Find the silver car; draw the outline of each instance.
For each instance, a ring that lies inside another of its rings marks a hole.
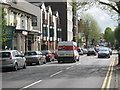
[[[32,63],[36,63],[37,65],[44,64],[46,63],[46,59],[45,55],[44,55],[39,51],[27,51],[29,52],[25,52],[26,63],[32,65]]]
[[[21,67],[25,69],[26,67],[26,60],[24,56],[25,55],[22,55],[19,51],[15,50],[2,50],[4,51],[0,51],[0,58],[1,56],[0,61],[0,67],[4,69],[10,69],[11,68],[16,71],[19,69],[17,68],[21,68]]]

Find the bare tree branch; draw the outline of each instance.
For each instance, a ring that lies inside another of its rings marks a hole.
[[[116,8],[116,7],[111,4],[100,1],[99,2],[99,3],[109,6],[119,14],[120,14],[120,10]]]

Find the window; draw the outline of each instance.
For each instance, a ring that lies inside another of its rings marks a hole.
[[[34,16],[32,18],[32,26],[37,26],[37,18],[38,17]]]
[[[22,23],[22,28],[24,28],[24,20],[22,20],[21,25]]]
[[[29,55],[27,56],[33,55],[37,55],[37,53],[35,52],[25,52],[25,55]]]
[[[0,52],[0,56],[2,56],[2,58],[9,58],[10,56],[10,52]]]

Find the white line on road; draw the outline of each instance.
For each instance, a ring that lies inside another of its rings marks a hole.
[[[62,72],[63,71],[60,71],[54,74],[50,75],[50,77],[52,77]]]
[[[82,63],[78,63],[75,65],[80,65]]]
[[[66,68],[67,70],[73,67],[73,66]]]
[[[38,83],[42,82],[42,80],[39,80],[35,82],[22,88],[23,89],[19,89],[22,90],[28,88]]]

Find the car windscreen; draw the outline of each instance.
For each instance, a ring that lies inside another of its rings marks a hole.
[[[89,49],[87,50],[89,51],[95,51],[95,50],[91,48]]]
[[[9,58],[10,56],[10,52],[0,52],[0,56],[2,56],[2,58]]]
[[[27,56],[33,55],[37,55],[37,53],[35,52],[25,52],[25,55],[29,55]]]
[[[98,50],[100,51],[109,51],[108,48],[102,48],[100,49]]]

